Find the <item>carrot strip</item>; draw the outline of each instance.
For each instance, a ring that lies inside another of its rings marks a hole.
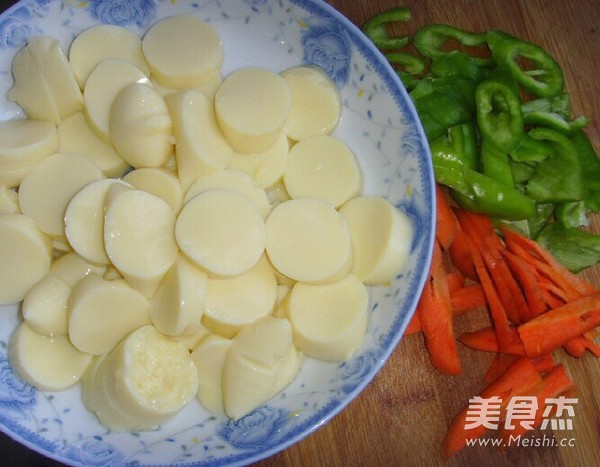
[[[438,184],[436,184],[436,238],[443,250],[447,250],[452,243],[456,235],[457,229],[457,221],[451,208],[446,194],[443,188]]]
[[[484,306],[487,304],[486,298],[481,285],[482,284],[476,283],[471,285],[465,286],[452,292],[450,297],[451,301],[452,309],[454,315],[459,315],[463,313],[471,311]]]
[[[504,354],[497,354],[492,360],[483,379],[486,383],[490,384],[502,375],[512,363],[518,359],[523,357],[518,355]],[[529,359],[536,369],[541,374],[545,374],[551,371],[555,366],[554,358],[549,354],[543,356],[531,359]]]
[[[458,271],[452,271],[446,274],[446,281],[448,285],[448,288],[451,294],[458,290],[462,289],[465,285],[465,278],[463,274]]]
[[[530,311],[521,289],[515,280],[501,253],[505,248],[496,233],[494,226],[488,217],[478,214],[460,210],[456,215],[461,226],[467,235],[472,238],[482,258],[510,321],[515,324],[521,323],[521,316],[528,316]]]
[[[546,310],[546,304],[544,299],[544,295],[536,280],[535,271],[521,258],[507,250],[501,252],[509,267],[522,286],[526,301],[527,301],[529,313],[525,316],[520,316],[522,322],[528,321]]]
[[[544,412],[547,405],[546,401],[551,398],[555,398],[572,389],[574,385],[572,381],[566,372],[561,363],[552,368],[548,374],[543,379],[542,383],[533,389],[530,395],[535,397],[537,408],[535,412],[535,416],[529,425],[522,423],[511,423],[510,427],[504,426],[500,431],[500,438],[506,442],[512,437],[513,439],[524,434],[528,430],[538,428],[541,424],[544,416]]]
[[[535,367],[528,358],[522,357],[513,362],[507,370],[495,381],[480,392],[479,396],[483,398],[499,397],[502,401],[502,405],[505,406],[509,398],[517,394],[523,394],[541,383],[542,379]],[[447,460],[467,445],[468,441],[482,436],[489,430],[482,424],[470,425],[467,419],[470,407],[466,406],[452,419],[442,444],[442,456]]]
[[[443,374],[457,375],[462,373],[462,368],[459,357],[456,341],[454,337],[449,291],[445,280],[446,276],[442,260],[442,254],[440,246],[436,241],[434,245],[431,272],[431,279],[426,284],[420,301],[422,306],[419,307],[419,317],[432,364]]]
[[[510,366],[516,360],[521,357],[517,355],[507,354],[497,354],[493,358],[487,371],[483,378],[484,382],[490,384],[499,378]]]
[[[592,330],[600,325],[600,291],[565,304],[559,307],[546,312],[530,321],[519,326],[518,331],[527,356],[534,357],[549,353],[584,333]]]
[[[587,338],[587,333],[583,335],[570,340],[563,346],[566,351],[572,356],[578,358],[582,358],[586,351],[590,352],[596,357],[600,357],[600,346],[588,337]]]
[[[531,358],[530,359],[536,368],[539,373],[544,374],[550,372],[555,366],[554,359],[551,354],[547,354],[539,357]]]
[[[499,351],[503,352],[510,347],[513,337],[510,331],[510,324],[506,312],[502,303],[499,298],[491,280],[480,256],[473,245],[470,238],[466,237],[473,253],[473,261],[489,307],[491,319],[494,325]]]
[[[596,287],[570,271],[551,255],[552,254],[536,242],[513,230],[504,224],[499,227],[504,236],[506,242],[510,250],[510,244],[518,244],[547,264],[554,272],[553,277],[563,283],[567,283],[577,291],[581,295],[589,295],[599,291]]]
[[[408,324],[406,330],[405,328],[404,336],[410,335],[421,331],[421,324],[419,314],[420,313],[419,308],[422,305],[419,303],[416,310]]]
[[[453,266],[466,277],[474,281],[478,281],[478,279],[473,260],[473,254],[468,243],[467,237],[460,227],[459,224],[456,235],[448,251]]]
[[[510,343],[501,351],[497,338],[497,334],[492,326],[488,326],[480,329],[476,331],[464,332],[458,338],[459,341],[470,348],[477,350],[489,352],[501,352],[507,354],[522,356],[526,354],[523,346],[520,342],[517,330],[513,327],[509,328],[510,339]]]

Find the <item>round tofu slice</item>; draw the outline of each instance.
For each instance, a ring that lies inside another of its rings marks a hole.
[[[235,151],[245,153],[253,153],[265,151],[274,144],[282,129],[289,113],[291,105],[291,92],[287,84],[280,75],[269,70],[257,67],[247,67],[235,71],[225,78],[215,94],[215,111],[220,127],[228,141]]]
[[[95,274],[90,274],[77,283],[73,289],[67,304],[68,330],[70,340],[76,348],[84,352],[96,355],[101,355],[110,351],[126,336],[135,329],[150,323],[148,301],[140,294],[133,289],[123,280],[108,281]]]
[[[387,283],[395,277],[403,268],[409,254],[414,235],[412,223],[406,214],[383,198],[375,196],[360,196],[349,201],[341,207],[340,213],[346,220],[350,230],[354,261],[351,271],[367,285],[382,285]]]
[[[58,148],[57,152],[68,153],[74,153],[82,155],[88,158],[103,172],[106,177],[120,177],[130,167],[116,151],[113,146],[102,141],[91,128],[82,112],[77,112],[65,120],[57,127],[58,137]]]
[[[224,412],[222,381],[223,370],[229,349],[231,345],[231,340],[214,334],[210,334],[204,338],[192,352],[191,357],[194,362],[198,372],[198,380],[199,382],[197,396],[202,405],[213,414],[223,414]]]
[[[290,88],[292,96],[292,105],[283,130],[291,140],[298,141],[314,135],[331,133],[339,121],[342,113],[342,103],[339,90],[331,78],[321,69],[315,66],[297,66],[282,71],[281,75],[287,83]]]
[[[15,190],[4,185],[0,185],[0,214],[22,214],[18,203],[18,195]]]
[[[159,167],[165,164],[173,152],[174,145],[171,120],[167,106],[161,95],[147,84],[135,83],[126,86],[117,94],[112,104],[110,112],[110,135],[115,148],[127,163],[136,168],[145,167]]]
[[[158,330],[165,334],[173,336],[186,335],[192,335],[200,328],[201,320],[207,297],[207,274],[192,264],[180,255],[175,263],[167,273],[150,302],[150,315],[152,322]]]
[[[105,395],[111,405],[117,412],[134,421],[133,425],[122,427],[129,431],[150,430],[165,422],[176,414],[196,396],[198,389],[198,373],[188,350],[184,344],[161,333],[153,326],[143,326],[127,335],[110,354],[102,361],[98,370],[98,377],[104,380]]]
[[[255,206],[262,216],[266,218],[271,209],[270,203],[264,190],[247,174],[237,170],[227,169],[212,171],[198,178],[189,188],[185,195],[184,202],[187,202],[199,194],[209,190],[219,189],[235,191],[252,201]]]
[[[137,426],[135,420],[126,414],[115,408],[107,396],[107,392],[105,386],[109,384],[108,378],[104,378],[102,370],[103,368],[102,363],[109,354],[104,354],[101,356],[94,357],[88,369],[82,379],[81,392],[84,405],[95,414],[102,425],[108,428],[112,431],[127,431]]]
[[[0,121],[0,170],[14,171],[26,168],[31,168],[44,158],[56,152],[58,145],[58,136],[56,127],[52,122],[39,120],[27,119]]]
[[[116,179],[103,179],[91,183],[82,188],[71,200],[67,206],[65,213],[65,234],[68,241],[73,250],[86,260],[92,263],[100,265],[108,265],[110,261],[106,253],[104,245],[104,204],[106,196],[114,183],[122,183]]]
[[[1,260],[0,265],[0,304],[8,304],[17,303],[22,300],[30,289],[48,273],[52,259],[52,248],[49,238],[40,231],[33,220],[25,215],[17,214],[0,214],[0,256]]]
[[[215,333],[228,338],[233,338],[242,327],[270,314],[273,310],[277,294],[277,282],[270,264],[264,256],[254,267],[247,272],[233,277],[219,278],[208,278],[206,305],[203,320],[204,326]]]
[[[27,323],[21,323],[14,332],[9,347],[9,356],[11,364],[19,376],[32,385],[41,390],[48,391],[59,391],[69,388],[79,381],[90,364],[92,356],[78,350],[72,345],[67,336],[58,336],[50,337],[39,334],[32,330]]]
[[[112,263],[133,287],[148,298],[154,294],[162,278],[176,261],[178,249],[174,234],[175,214],[168,204],[161,198],[141,190],[129,189],[119,193],[107,202],[104,227],[104,243],[106,251]],[[111,198],[110,191],[106,198]]]
[[[27,45],[18,52],[14,60],[12,69],[15,80],[14,86],[10,90],[7,97],[15,101],[23,107],[29,118],[48,120],[57,124],[77,111],[81,111],[84,100],[71,68],[58,40],[52,37],[43,35],[36,35],[29,38]]]
[[[348,359],[362,343],[367,326],[368,318],[368,293],[364,284],[355,275],[349,274],[344,278],[335,282],[317,285],[313,284],[296,283],[291,291],[287,307],[288,317],[292,325],[295,345],[304,353],[315,358],[328,361],[343,361]]]
[[[142,40],[142,50],[155,80],[163,86],[173,88],[187,88],[201,85],[209,80],[215,72],[219,70],[223,62],[223,51],[220,37],[217,31],[213,26],[190,14],[184,14],[167,18],[157,22],[147,31]]]
[[[28,118],[48,121],[58,124],[61,122],[61,116],[45,78],[38,68],[31,53],[30,48],[26,46],[21,48],[16,54],[12,62],[12,74],[14,78],[14,83],[7,93],[7,99],[20,105],[23,109]]]
[[[99,62],[109,58],[121,59],[130,62],[148,76],[150,72],[143,56],[141,39],[132,31],[120,26],[107,24],[99,24],[91,27],[83,31],[76,36],[70,46],[68,56],[70,65],[80,88],[84,89],[89,75]]]
[[[262,216],[251,200],[236,192],[228,190],[209,190],[196,196],[184,205],[177,219],[175,230],[176,240],[181,250],[196,264],[217,275],[231,276],[241,274],[249,270],[256,264],[263,254],[265,246],[265,223]]]
[[[64,217],[67,206],[74,195],[85,186],[94,181],[105,178],[103,174],[87,157],[75,154],[57,153],[46,158],[36,165],[23,180],[19,188],[19,202],[22,212],[34,219],[41,230],[50,235],[57,237],[64,237]]]
[[[233,155],[233,149],[225,139],[217,124],[212,101],[196,90],[180,92],[169,95],[166,100],[171,116],[176,143],[175,150],[178,174],[182,184],[186,190],[199,177],[211,171],[227,168]]]
[[[352,249],[349,230],[346,222],[333,206],[319,199],[313,198],[301,198],[280,203],[272,211],[266,221],[266,251],[273,266],[282,274],[294,280],[309,282],[321,282],[333,280],[349,271],[352,261]]]
[[[223,370],[223,397],[225,413],[232,419],[237,420],[258,407],[274,396],[292,381],[299,369],[299,355],[293,345],[291,325],[287,319],[283,318],[267,317],[244,327],[233,340],[228,353]]]
[[[99,63],[90,74],[87,80],[83,94],[85,105],[85,116],[92,129],[102,141],[108,144],[112,144],[110,130],[110,111],[116,96],[126,86],[133,83],[150,83],[145,73],[128,61],[114,58],[107,58]]]
[[[266,188],[271,186],[280,180],[284,173],[287,166],[288,160],[289,142],[287,136],[282,132],[276,140],[274,144],[264,151],[252,154],[238,153],[234,153],[229,166],[232,169],[236,169],[244,172],[250,175],[261,187]]]
[[[175,213],[178,213],[183,204],[184,194],[183,188],[180,181],[175,173],[169,169],[161,167],[157,168],[141,168],[133,170],[125,175],[122,180],[130,184],[137,189],[147,192],[159,197],[168,203]]]
[[[288,163],[283,180],[288,193],[292,198],[313,197],[322,199],[337,207],[352,198],[359,195],[362,190],[362,176],[361,171],[354,156],[346,144],[334,137],[327,135],[316,135],[295,143],[289,152]]]
[[[53,261],[49,273],[55,276],[71,288],[84,277],[91,273],[95,273],[98,275],[102,275],[106,270],[106,266],[95,265],[91,264],[85,260],[75,252],[67,252]]]
[[[67,304],[68,298],[71,292],[71,288],[54,274],[49,273],[29,290],[25,296],[21,308],[24,320],[34,331],[40,334],[48,336],[53,336],[66,335],[68,331],[67,322]]]

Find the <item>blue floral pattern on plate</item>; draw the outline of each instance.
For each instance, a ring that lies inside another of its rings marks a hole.
[[[66,52],[72,39],[83,29],[99,23],[126,26],[141,36],[152,23],[165,17],[190,12],[213,24],[221,34],[225,52],[224,75],[241,66],[257,65],[279,71],[293,65],[312,64],[324,69],[340,87],[344,109],[342,119],[334,133],[354,151],[363,172],[366,193],[384,196],[410,216],[416,233],[406,268],[387,287],[370,287],[370,322],[363,346],[349,361],[337,364],[305,358],[298,378],[268,403],[237,421],[210,414],[195,401],[173,419],[156,430],[142,433],[118,433],[107,431],[83,405],[78,386],[59,393],[41,392],[24,383],[12,371],[4,351],[20,318],[18,307],[0,307],[0,429],[40,452],[70,465],[85,466],[134,465],[138,466],[247,465],[283,449],[325,423],[356,397],[379,370],[399,340],[416,305],[429,265],[433,236],[434,190],[432,170],[426,142],[411,102],[393,70],[356,27],[321,0],[123,0],[22,0],[0,16],[0,95],[12,86],[11,60],[32,34],[48,34],[57,38]],[[21,117],[23,112],[14,104],[0,100],[0,120]]]

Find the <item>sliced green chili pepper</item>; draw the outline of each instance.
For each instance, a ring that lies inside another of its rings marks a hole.
[[[391,37],[386,27],[386,23],[390,23],[400,21],[405,22],[410,20],[412,16],[409,8],[403,7],[398,7],[383,12],[372,17],[364,24],[362,29],[364,33],[374,44],[378,48],[384,50],[398,49],[406,46],[409,42],[408,36],[395,37]]]
[[[443,135],[437,138],[430,143],[430,152],[436,154],[435,158],[442,159],[452,159],[471,169],[477,169],[478,161],[478,153],[475,128],[473,123],[470,122],[458,125],[449,128],[446,135]]]
[[[508,186],[513,187],[515,182],[514,181],[510,164],[508,154],[489,142],[484,138],[481,145],[481,159],[482,173],[499,182]]]
[[[386,58],[395,69],[398,75],[407,89],[410,91],[418,84],[419,80],[417,77],[422,74],[426,67],[426,63],[422,58],[403,52],[392,52],[384,54]]]
[[[434,59],[446,55],[455,51],[456,49],[449,51],[444,50],[445,45],[451,40],[456,40],[466,47],[484,47],[486,44],[486,34],[469,32],[449,25],[441,24],[432,24],[421,27],[417,30],[414,36],[413,41],[415,48],[423,55],[429,58]],[[479,57],[473,56],[473,61],[479,65],[488,65],[492,62],[490,57]]]
[[[515,149],[521,141],[523,133],[523,117],[521,111],[520,98],[511,77],[502,72],[494,74],[478,84],[475,91],[475,100],[477,112],[477,121],[481,135],[485,139],[507,153]]]
[[[436,181],[452,188],[452,195],[461,206],[468,210],[499,218],[513,220],[526,219],[534,216],[536,212],[535,203],[529,198],[512,187],[503,184],[483,174],[464,166],[461,162],[455,159],[442,157],[438,154],[432,154],[432,158]]]
[[[584,117],[578,117],[577,119],[569,121],[559,114],[554,112],[538,111],[534,111],[523,114],[523,121],[525,125],[543,126],[560,132],[568,136],[572,135],[575,131],[585,127],[588,123],[588,119]]]
[[[575,201],[583,199],[585,192],[583,181],[583,175],[579,158],[576,148],[571,140],[559,132],[549,129],[540,127],[531,130],[528,134],[535,139],[549,142],[554,148],[553,154],[537,164],[535,172],[527,183],[527,194],[539,202],[553,202],[557,203]]]
[[[470,193],[465,194],[461,193],[456,193],[455,198],[462,207],[468,210],[504,219],[512,220],[527,219],[535,215],[535,202],[525,195],[521,193],[514,188],[501,183],[476,171],[465,169],[464,174],[465,181],[470,188]]]
[[[487,43],[499,67],[506,67],[515,79],[527,93],[539,97],[553,97],[563,92],[564,85],[564,79],[562,71],[557,62],[542,48],[532,43],[521,40],[505,32],[497,30],[492,30],[487,33]],[[525,69],[520,66],[523,59],[533,66],[533,70]]]

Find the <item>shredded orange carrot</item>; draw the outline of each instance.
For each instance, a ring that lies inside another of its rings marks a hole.
[[[549,353],[563,346],[573,339],[584,333],[592,330],[600,325],[600,291],[591,295],[585,296],[549,311],[518,327],[518,332],[523,343],[527,356],[534,357]]]

